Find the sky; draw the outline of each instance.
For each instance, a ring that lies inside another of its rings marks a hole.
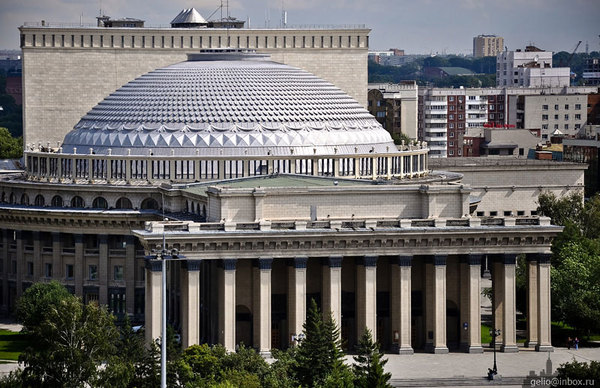
[[[590,51],[600,51],[600,0],[293,0],[223,0],[223,4],[229,3],[230,15],[249,22],[251,28],[280,27],[282,9],[286,9],[288,25],[364,25],[372,30],[370,34],[370,49],[379,50],[394,48],[404,49],[406,54],[472,54],[472,37],[482,34],[494,34],[504,37],[506,46],[512,50],[532,44],[542,49],[556,51],[572,51],[580,39],[582,43],[576,52],[585,52],[587,42]],[[74,23],[95,24],[99,11],[114,18],[133,17],[145,20],[147,26],[166,26],[182,9],[194,7],[206,18],[219,7],[221,0],[0,0],[0,49],[17,49],[19,44],[18,27],[27,22]],[[213,18],[220,16],[219,10]]]

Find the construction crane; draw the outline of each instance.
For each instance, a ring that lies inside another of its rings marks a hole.
[[[568,67],[578,48],[582,42],[580,39],[577,44],[566,62],[567,63],[563,63],[563,60],[561,60],[560,65],[560,67]]]

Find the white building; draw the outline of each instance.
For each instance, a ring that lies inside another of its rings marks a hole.
[[[541,50],[533,46],[527,46],[525,50],[505,51],[497,55],[497,74],[496,78],[498,87],[509,87],[513,86],[526,87],[562,87],[570,85],[570,68],[566,67],[556,68],[552,68],[552,52]]]

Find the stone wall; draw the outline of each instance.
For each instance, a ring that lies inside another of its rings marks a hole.
[[[128,82],[152,70],[186,60],[186,53],[197,52],[201,49],[230,47],[255,49],[259,52],[271,54],[272,60],[304,69],[332,83],[343,90],[366,107],[367,71],[368,29],[316,30],[285,30],[145,29],[21,27],[23,60],[24,144],[30,143],[55,146],[89,110],[111,93]]]

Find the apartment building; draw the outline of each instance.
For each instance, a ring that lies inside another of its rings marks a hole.
[[[407,81],[399,84],[369,84],[368,100],[367,103],[369,111],[385,129],[393,135],[405,134],[412,139],[417,139],[418,87],[415,81]]]
[[[504,45],[504,38],[499,36],[493,35],[480,35],[473,38],[473,56],[477,58],[489,56],[495,56],[503,51]]]
[[[542,50],[534,46],[527,46],[524,51],[518,49],[514,51],[505,51],[497,55],[497,68],[496,83],[498,87],[562,87],[570,85],[570,68],[566,67],[552,68],[552,52]]]

